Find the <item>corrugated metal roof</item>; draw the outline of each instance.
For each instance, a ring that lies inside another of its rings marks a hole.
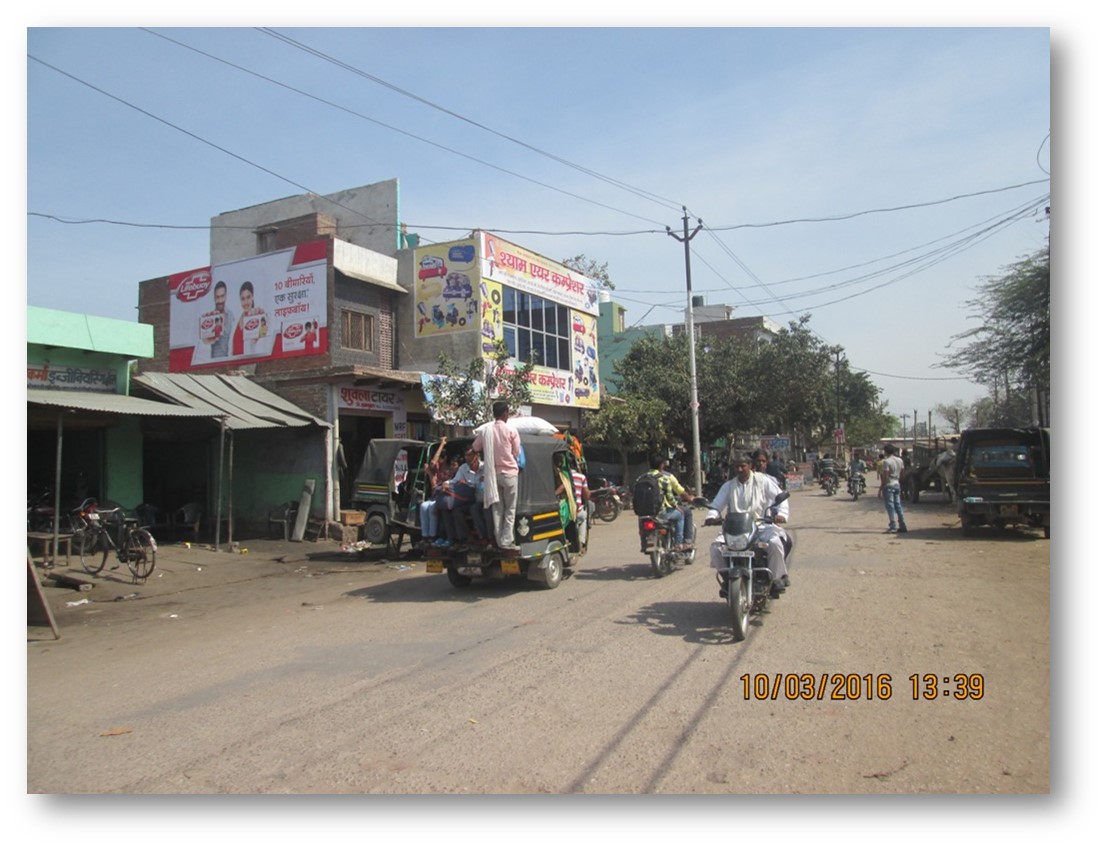
[[[220,416],[220,411],[213,407],[203,405],[185,406],[111,393],[80,391],[64,391],[44,389],[27,389],[27,402],[38,405],[119,414],[130,414],[187,417],[203,417]]]
[[[183,405],[213,409],[215,417],[224,418],[229,429],[250,429],[274,427],[329,426],[324,420],[317,418],[278,395],[258,385],[247,377],[212,374],[141,373],[132,379],[133,384]]]

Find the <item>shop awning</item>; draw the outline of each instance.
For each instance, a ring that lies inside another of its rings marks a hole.
[[[31,404],[100,413],[188,417],[216,417],[222,414],[217,408],[204,405],[191,405],[185,406],[112,393],[80,391],[64,391],[45,389],[27,389],[27,402]]]
[[[277,427],[297,427],[311,425],[329,427],[328,423],[299,408],[282,397],[258,385],[247,377],[212,374],[201,375],[160,373],[144,373],[135,376],[132,381],[135,386],[186,407],[208,410],[206,414],[225,420],[226,428],[237,430]]]

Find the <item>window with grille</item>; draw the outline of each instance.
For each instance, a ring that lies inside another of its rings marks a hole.
[[[510,356],[525,362],[533,352],[535,364],[563,370],[571,370],[570,320],[568,307],[539,297],[503,286],[503,338]]]
[[[342,339],[341,346],[344,348],[371,352],[374,348],[374,321],[372,315],[348,310],[342,310]]]

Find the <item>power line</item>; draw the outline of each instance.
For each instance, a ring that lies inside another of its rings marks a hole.
[[[368,72],[356,67],[270,28],[258,27],[258,31],[277,39],[286,44],[411,99],[440,112],[573,169],[642,198],[677,210],[682,204],[608,176],[537,147],[411,92]]]
[[[659,222],[586,197],[524,175],[439,143],[308,92],[262,74],[152,30],[144,29],[145,32],[163,39],[178,46],[292,92],[399,134],[516,178],[581,201],[624,215],[658,225]]]

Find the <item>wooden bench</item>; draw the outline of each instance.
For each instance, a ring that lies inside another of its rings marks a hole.
[[[27,538],[28,548],[33,556],[36,545],[41,545],[43,566],[48,568],[55,564],[58,556],[58,551],[54,549],[54,534],[50,532],[27,532]],[[65,550],[66,566],[70,565],[71,550],[73,533],[58,533],[58,547]]]

